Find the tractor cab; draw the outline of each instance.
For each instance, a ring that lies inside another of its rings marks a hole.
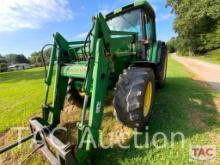
[[[146,59],[146,53],[148,49],[148,45],[156,41],[155,19],[155,15],[154,11],[150,5],[145,1],[139,1],[123,7],[115,10],[112,12],[106,15],[106,17],[107,23],[111,31],[112,30],[117,31],[136,32],[138,35],[138,47],[139,47],[142,59]]]

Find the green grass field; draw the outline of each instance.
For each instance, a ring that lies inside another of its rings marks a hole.
[[[0,113],[1,111],[0,119],[1,123],[0,124],[0,133],[8,129],[13,126],[22,125],[26,125],[28,117],[40,112],[39,110],[43,101],[44,88],[43,77],[44,76],[42,68],[37,68],[33,69],[26,70],[0,73]]]
[[[168,77],[166,87],[158,91],[155,98],[153,108],[154,113],[149,124],[149,134],[150,140],[156,132],[161,131],[167,135],[168,139],[168,143],[165,148],[157,149],[150,144],[149,148],[138,149],[133,147],[133,137],[126,138],[124,141],[125,144],[130,144],[130,149],[120,149],[117,145],[110,149],[99,149],[94,153],[95,164],[144,164],[158,165],[167,164],[189,164],[189,146],[192,144],[196,145],[203,144],[211,144],[220,147],[220,117],[219,113],[220,109],[220,94],[209,88],[201,82],[198,82],[191,79],[192,75],[188,72],[178,63],[170,59],[168,69]],[[12,130],[5,131],[14,126],[26,125],[29,117],[40,113],[40,109],[43,98],[44,89],[43,82],[43,70],[42,68],[0,74],[0,122],[0,131],[2,134],[0,142],[0,147],[16,139]],[[30,148],[30,141],[20,148],[16,148],[0,157],[0,164],[12,164],[20,161],[34,148]],[[121,132],[133,132],[122,126],[114,119],[112,114],[113,108],[110,104],[105,109],[106,112],[102,129],[105,138],[107,138],[107,134],[113,130],[117,130]],[[23,164],[48,164],[38,152]],[[170,139],[171,132],[181,132],[185,135],[184,148],[181,147],[181,141],[177,138],[172,146]],[[138,139],[140,145],[144,145],[144,135],[140,135]],[[156,140],[156,144],[161,144],[164,140],[160,138]],[[220,164],[219,156],[214,164]],[[108,138],[106,142],[111,142]],[[220,154],[219,149],[217,154]]]
[[[211,51],[206,54],[208,55],[200,56],[195,57],[195,58],[205,61],[216,64],[220,64],[220,49],[216,49],[216,50]]]

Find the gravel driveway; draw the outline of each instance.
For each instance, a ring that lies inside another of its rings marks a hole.
[[[170,56],[177,61],[182,64],[189,70],[193,73],[195,74],[196,78],[197,79],[207,83],[208,84],[214,89],[218,90],[220,93],[220,65],[215,64],[211,64],[206,62],[195,59],[189,58],[190,57],[185,57],[177,56],[175,53]]]

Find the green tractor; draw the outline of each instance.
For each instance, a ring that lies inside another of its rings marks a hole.
[[[144,129],[148,122],[152,112],[151,107],[155,91],[155,88],[160,88],[164,86],[166,80],[167,60],[167,50],[164,42],[157,41],[156,37],[155,14],[153,8],[145,1],[138,1],[128,5],[117,9],[105,16],[100,13],[92,19],[93,25],[87,36],[85,41],[77,41],[69,42],[57,32],[54,36],[54,42],[51,54],[49,68],[47,73],[45,82],[47,87],[46,89],[45,100],[42,110],[42,118],[34,118],[30,120],[30,126],[36,141],[43,140],[46,142],[41,149],[44,154],[52,164],[73,164],[74,161],[78,164],[86,164],[91,157],[93,150],[98,146],[99,140],[99,130],[103,119],[105,100],[108,90],[115,90],[114,95],[113,103],[115,110],[115,115],[120,122],[129,127],[138,129],[140,131]],[[65,98],[72,102],[83,99],[81,120],[77,127],[78,131],[78,143],[73,147],[69,144],[64,144],[50,133],[60,122],[60,114],[64,107]],[[48,104],[48,95],[50,88],[54,69],[55,71],[55,82],[53,104]],[[89,108],[89,118],[87,123],[85,120],[86,112]],[[86,139],[86,143],[81,146],[78,145],[82,139]],[[52,154],[49,149],[52,147],[56,151],[56,155]],[[36,143],[38,146],[43,144]]]

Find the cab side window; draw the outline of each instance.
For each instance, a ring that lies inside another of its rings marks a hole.
[[[152,17],[149,17],[147,14],[145,18],[146,18],[146,33],[148,41],[152,41],[153,39],[153,29],[154,31],[153,26],[153,22],[154,24]]]

